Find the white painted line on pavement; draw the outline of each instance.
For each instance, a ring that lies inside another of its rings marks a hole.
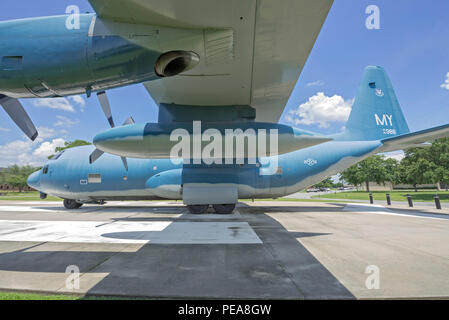
[[[449,216],[447,217],[441,215],[429,213],[417,212],[407,211],[407,213],[404,213],[392,210],[380,205],[360,204],[355,204],[351,203],[345,205],[344,211],[362,213],[368,213],[382,215],[387,215],[401,217],[419,218],[426,219],[445,220],[449,220]]]
[[[118,221],[111,223],[107,221],[36,221],[0,220],[0,241],[60,242],[71,243],[131,243],[178,244],[261,244],[262,242],[247,222],[173,222],[169,221],[137,222]]]

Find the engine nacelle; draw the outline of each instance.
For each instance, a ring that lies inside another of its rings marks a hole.
[[[47,17],[0,22],[0,94],[15,98],[55,97],[101,91],[111,88],[173,76],[192,69],[199,63],[200,57],[195,53],[188,50],[190,43],[182,43],[186,37],[194,46],[197,41],[203,41],[202,30],[179,30],[154,26],[134,25],[101,20],[93,14],[79,15],[80,21],[79,29],[69,29],[66,25],[68,16]]]

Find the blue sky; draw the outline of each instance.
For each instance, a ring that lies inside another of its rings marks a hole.
[[[336,0],[282,117],[281,122],[288,123],[289,114],[297,127],[325,134],[338,132],[345,124],[345,118],[358,88],[364,68],[368,65],[381,65],[387,70],[411,130],[419,130],[449,122],[449,90],[441,87],[449,70],[449,26],[447,22],[449,15],[449,2],[445,0],[422,1],[412,0],[377,0],[373,1],[357,0]],[[64,106],[67,111],[40,106],[37,100],[22,100],[31,117],[41,130],[41,138],[35,143],[29,143],[1,109],[0,111],[0,167],[16,162],[38,164],[54,146],[68,140],[78,139],[91,140],[94,135],[108,126],[95,97],[88,99],[84,96],[82,100],[69,99]],[[121,122],[131,115],[139,122],[151,122],[157,120],[157,107],[141,84],[108,91],[116,122]],[[67,5],[78,5],[82,12],[93,12],[87,0],[1,0],[0,20],[39,16],[63,14]],[[368,30],[365,26],[365,21],[368,16],[365,12],[366,7],[373,4],[380,8],[381,30]],[[319,111],[329,106],[338,108],[341,113],[338,117],[328,117],[329,113],[322,115]]]

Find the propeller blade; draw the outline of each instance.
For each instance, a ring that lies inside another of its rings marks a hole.
[[[133,118],[131,117],[129,117],[123,124],[123,126],[128,125],[135,124],[135,122]]]
[[[38,134],[37,130],[34,125],[32,121],[22,105],[18,99],[11,98],[0,94],[0,103],[3,108],[14,122],[23,132],[23,133],[33,141],[37,138]]]
[[[121,159],[126,170],[127,171],[128,171],[128,167],[127,158],[125,157],[121,157]]]
[[[104,153],[104,152],[98,149],[95,149],[92,153],[89,158],[89,163],[91,164],[98,160]]]
[[[103,91],[97,93],[97,97],[99,101],[103,111],[111,127],[114,128],[115,126],[113,119],[110,105],[109,100],[107,96],[105,91]]]

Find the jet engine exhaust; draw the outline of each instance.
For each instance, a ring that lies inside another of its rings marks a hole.
[[[200,56],[193,52],[181,51],[171,51],[161,55],[158,59],[155,65],[155,71],[158,76],[163,77],[169,77],[174,76],[192,69],[198,65],[200,61]]]

